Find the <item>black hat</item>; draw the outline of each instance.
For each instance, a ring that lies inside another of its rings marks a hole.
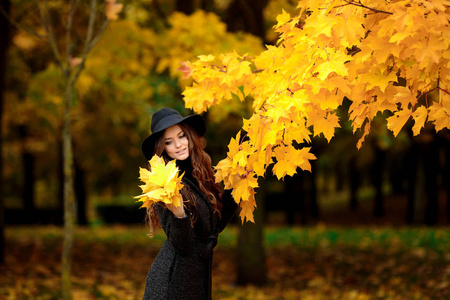
[[[190,125],[200,136],[204,135],[206,131],[206,127],[205,123],[203,119],[200,115],[196,114],[188,116],[183,118],[180,113],[175,110],[168,108],[162,108],[162,109],[154,113],[152,117],[151,124],[151,134],[143,141],[142,146],[142,151],[147,160],[150,160],[153,154],[155,143],[159,133],[161,133],[166,129],[174,125],[184,122]]]

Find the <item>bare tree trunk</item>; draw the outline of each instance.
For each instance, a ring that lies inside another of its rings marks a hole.
[[[315,160],[311,162],[311,171],[309,175],[310,175],[311,181],[311,190],[310,195],[311,193],[311,200],[310,198],[311,204],[311,216],[314,220],[318,220],[320,216],[320,209],[318,201],[317,193],[317,161]]]
[[[425,171],[425,185],[427,197],[425,212],[425,223],[428,225],[433,225],[437,224],[438,220],[439,205],[438,202],[438,186],[439,162],[439,153],[438,149],[437,136],[433,130],[430,134],[434,138],[423,146],[424,167]]]
[[[227,15],[226,19],[227,27],[228,31],[234,32],[239,31],[244,31],[252,34],[259,37],[264,41],[265,36],[263,11],[269,0],[234,0],[230,5],[227,10]]]
[[[374,210],[373,212],[375,217],[380,218],[385,216],[384,198],[382,190],[383,178],[383,173],[385,164],[385,160],[386,152],[375,145],[375,158],[374,163],[372,167],[372,181],[376,191],[374,202]]]
[[[4,98],[3,99],[5,83],[6,65],[6,56],[9,45],[9,31],[10,25],[8,21],[4,15],[0,14],[0,83],[0,133],[1,136],[2,131],[3,106]],[[4,258],[5,238],[4,234],[5,226],[4,205],[3,190],[3,159],[2,152],[3,146],[2,141],[2,137],[0,136],[0,259],[0,263],[4,263]],[[0,3],[0,7],[5,14],[8,14],[10,9],[10,0],[2,0]]]
[[[26,139],[28,135],[28,131],[26,125],[19,125],[18,130],[19,134],[22,141],[22,172],[23,176],[22,191],[22,199],[24,207],[25,220],[29,223],[35,223],[37,220],[37,216],[35,207],[34,203],[35,191],[35,178],[34,174],[35,168],[35,158],[33,154],[27,149],[26,144]]]
[[[357,167],[357,154],[354,154],[351,158],[349,164],[350,168],[349,172],[350,182],[350,210],[353,211],[357,211],[359,205],[357,195],[358,190],[360,182],[360,176],[359,171]]]
[[[193,13],[194,11],[194,1],[192,0],[176,0],[176,5],[175,10],[181,12],[186,13],[184,14],[189,15]]]
[[[85,173],[82,166],[79,161],[75,157],[74,164],[74,184],[75,194],[77,206],[76,213],[77,217],[78,225],[88,225],[87,210],[87,191],[86,186]],[[76,148],[75,151],[76,154]]]
[[[450,130],[446,128],[446,130],[442,132],[442,137],[441,137],[444,150],[445,163],[444,165],[442,178],[443,182],[443,185],[446,192],[446,216],[447,222],[450,222]]]
[[[261,286],[265,284],[267,280],[267,273],[265,259],[265,253],[263,245],[264,228],[263,223],[264,210],[263,203],[265,193],[261,190],[256,194],[258,206],[254,213],[255,223],[247,222],[240,228],[238,239],[238,249],[237,268],[238,272],[237,277],[237,284],[240,285],[253,284],[259,286]]]
[[[65,97],[65,107],[63,133],[62,140],[63,138],[63,159],[64,181],[64,235],[62,257],[62,285],[63,299],[72,299],[71,292],[71,279],[70,279],[72,260],[72,252],[74,229],[74,207],[73,174],[73,162],[72,143],[70,127],[71,118],[70,117],[72,94],[73,87],[67,79]]]

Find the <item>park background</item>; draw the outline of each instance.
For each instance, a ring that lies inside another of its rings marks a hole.
[[[215,299],[448,299],[450,295],[450,207],[449,203],[450,135],[448,129],[438,132],[426,127],[419,136],[413,138],[409,124],[394,138],[386,128],[385,115],[377,117],[370,135],[360,150],[355,147],[359,136],[353,134],[346,116],[349,103],[345,101],[339,112],[342,126],[329,144],[323,137],[314,137],[311,150],[317,157],[310,172],[301,171],[280,181],[269,174],[259,185],[254,224],[244,223],[237,217],[221,236],[215,251],[213,293]],[[72,293],[74,299],[140,299],[148,269],[164,239],[162,232],[150,240],[144,221],[145,213],[132,197],[139,194],[138,168],[147,164],[140,151],[140,143],[149,133],[151,114],[162,107],[172,107],[184,114],[192,113],[184,108],[181,92],[190,83],[178,69],[182,61],[195,60],[198,55],[223,53],[233,51],[255,55],[276,42],[277,36],[273,28],[280,11],[294,12],[298,2],[284,0],[256,1],[154,1],[125,1],[117,19],[110,22],[87,58],[84,69],[75,85],[71,124],[74,154],[74,187],[76,202],[76,226],[73,250]],[[50,46],[45,38],[36,1],[2,1],[1,79],[2,105],[1,141],[2,157],[2,251],[3,261],[0,267],[0,299],[58,299],[62,298],[60,278],[63,232],[63,180],[62,137],[64,102],[64,83]],[[203,114],[208,124],[206,151],[211,154],[214,165],[226,155],[228,142],[242,126],[242,117],[248,117],[250,103],[228,102]],[[68,4],[58,1],[48,1],[58,46],[65,47]],[[80,1],[73,27],[73,49],[81,48],[87,30],[90,6]],[[96,29],[100,28],[105,2],[99,1]]]

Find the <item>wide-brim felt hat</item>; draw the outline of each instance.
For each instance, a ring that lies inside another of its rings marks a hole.
[[[143,141],[142,146],[142,151],[147,160],[150,160],[152,157],[156,141],[160,134],[166,129],[174,125],[182,123],[186,123],[192,127],[200,136],[204,135],[206,131],[206,126],[204,120],[200,115],[196,114],[191,115],[184,117],[177,111],[173,109],[169,108],[162,108],[162,109],[154,113],[151,120],[151,134]]]

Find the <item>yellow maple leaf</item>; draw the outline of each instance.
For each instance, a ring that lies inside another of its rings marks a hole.
[[[388,118],[387,119],[387,128],[393,132],[394,136],[397,136],[400,131],[411,116],[411,111],[407,109],[405,109],[397,112],[392,116]]]
[[[140,168],[140,175],[139,179],[146,184],[139,186],[142,190],[143,194],[133,197],[144,203],[141,207],[148,208],[153,203],[158,202],[162,202],[166,204],[171,204],[177,207],[181,205],[181,199],[180,190],[184,186],[181,182],[184,173],[179,176],[178,173],[178,168],[175,160],[171,160],[166,165],[163,158],[156,155],[150,159],[150,171],[144,168]]]
[[[240,206],[241,208],[240,215],[242,223],[243,224],[245,220],[249,221],[254,223],[254,220],[253,213],[256,207],[255,195],[255,191],[251,188],[249,200],[241,202]]]
[[[308,18],[308,22],[305,26],[304,28],[313,38],[318,36],[323,35],[327,37],[331,37],[331,31],[335,24],[336,24],[336,20],[332,17],[328,16],[323,13],[319,14],[316,14]]]
[[[428,114],[428,110],[426,107],[422,106],[420,106],[420,107],[416,109],[412,115],[415,123],[412,129],[413,131],[413,135],[417,135],[419,134],[421,129],[423,128],[427,118]]]
[[[273,168],[273,172],[277,177],[278,179],[282,179],[285,175],[291,176],[295,174],[298,166],[305,170],[311,171],[311,166],[308,160],[313,160],[317,158],[313,154],[309,153],[311,147],[306,147],[299,150],[294,148],[293,146],[280,146],[276,148],[275,147],[274,151],[277,162]]]
[[[361,74],[361,79],[365,82],[367,82],[367,88],[368,90],[375,87],[379,87],[382,92],[385,92],[386,88],[390,82],[394,82],[397,80],[397,76],[394,71],[387,74],[386,73],[386,72],[380,68],[374,68],[369,72],[362,75]]]
[[[433,122],[435,126],[435,131],[439,131],[445,128],[450,128],[450,110],[446,107],[439,103],[435,102],[430,106],[429,111],[429,121]]]
[[[291,17],[289,13],[288,13],[283,9],[282,8],[282,13],[280,14],[276,17],[277,23],[278,24],[273,27],[277,28],[283,25],[289,21],[290,21]]]
[[[346,55],[343,50],[339,51],[334,51],[330,49],[325,49],[325,53],[323,54],[325,61],[314,70],[319,73],[318,77],[322,80],[326,79],[330,73],[334,72],[339,75],[344,76],[348,76],[348,71],[345,63],[350,60],[350,56]]]

